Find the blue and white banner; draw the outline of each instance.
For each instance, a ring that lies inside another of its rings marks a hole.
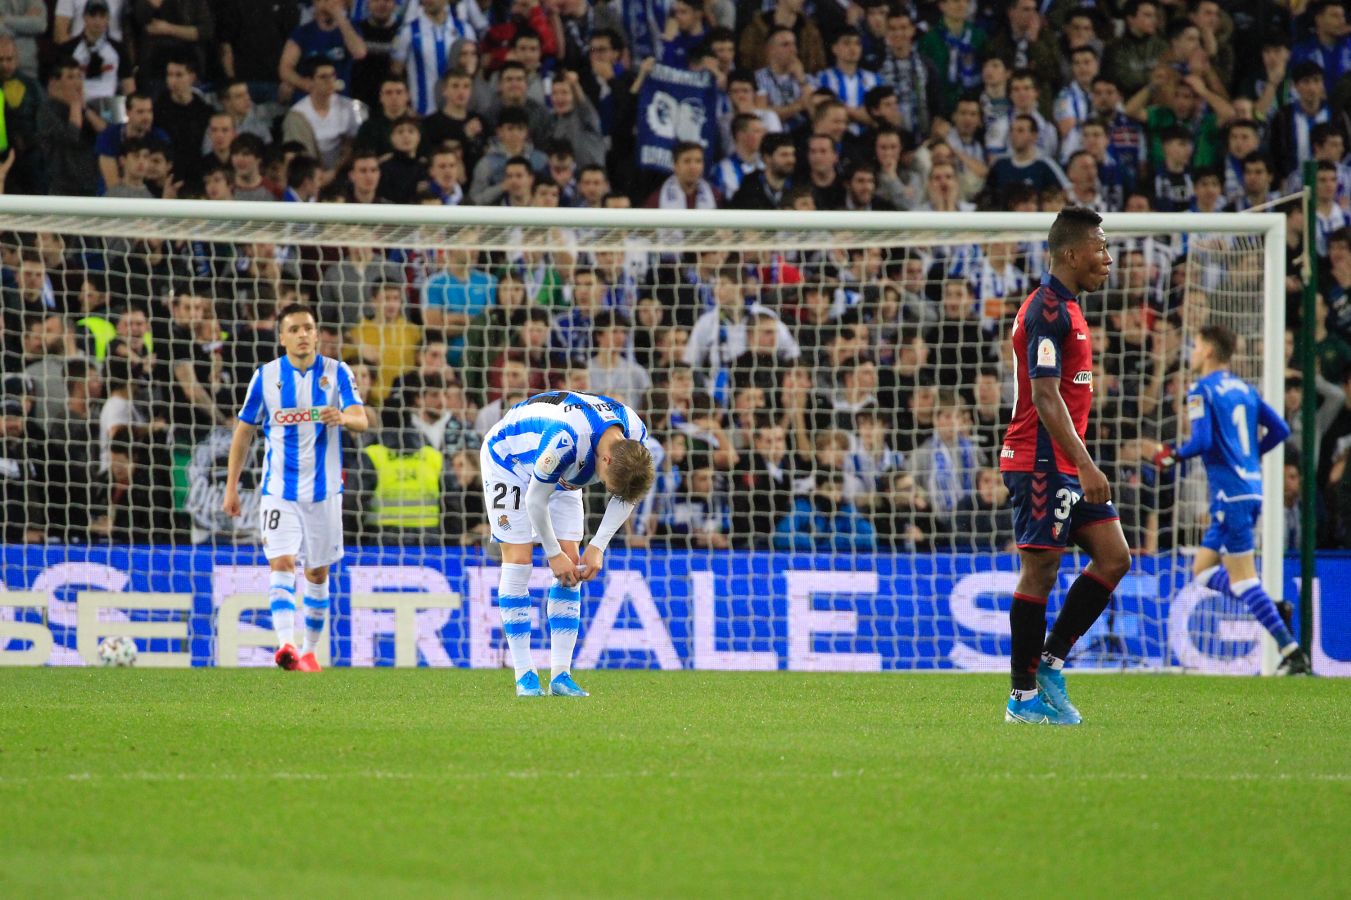
[[[1017,558],[944,555],[847,557],[737,552],[610,552],[601,578],[584,586],[583,624],[577,652],[578,667],[836,671],[927,670],[1006,670],[1009,647],[1008,605],[1016,580]],[[137,638],[142,666],[270,666],[274,644],[267,607],[268,567],[255,548],[47,547],[0,546],[0,665],[84,664],[94,661],[99,640],[112,634]],[[499,571],[477,549],[351,549],[333,577],[334,612],[330,643],[320,655],[336,665],[498,667],[509,664],[495,602]],[[1143,559],[1122,584],[1107,615],[1078,643],[1076,663],[1098,667],[1184,667],[1217,673],[1254,674],[1261,664],[1260,627],[1245,610],[1193,585],[1167,562]],[[1321,590],[1321,585],[1351,582],[1351,556],[1319,558],[1314,607],[1314,661],[1320,675],[1351,675],[1351,592]],[[552,574],[540,565],[531,581],[540,608]],[[536,609],[537,664],[547,668],[547,641]],[[1050,604],[1054,614],[1074,573],[1068,564]],[[1286,597],[1298,597],[1298,561],[1291,559]]]
[[[644,81],[640,92],[637,143],[639,168],[670,172],[673,168],[672,150],[677,142],[688,141],[701,144],[705,149],[706,170],[713,166],[718,137],[717,120],[717,87],[713,77],[707,70],[694,72],[657,64]]]

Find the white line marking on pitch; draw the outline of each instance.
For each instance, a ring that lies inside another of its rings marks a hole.
[[[22,776],[0,776],[0,786],[47,782],[238,782],[378,780],[399,781],[483,781],[504,778],[515,780],[552,779],[635,779],[640,778],[697,779],[705,773],[672,771],[663,773],[649,770],[621,772],[550,771],[546,770],[400,772],[383,770],[354,770],[339,772],[165,772],[146,771],[115,773],[76,772],[61,774]],[[1062,773],[1052,772],[1030,774],[988,772],[948,773],[959,778],[1007,781],[1030,780],[1059,780],[1079,782],[1150,781],[1161,783],[1192,782],[1268,782],[1351,783],[1351,773],[1172,773],[1165,775],[1141,772]],[[848,771],[834,770],[815,774],[790,771],[736,773],[750,780],[785,779],[854,779],[871,778],[905,781],[905,774],[866,770]]]

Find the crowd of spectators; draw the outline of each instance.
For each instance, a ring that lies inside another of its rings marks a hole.
[[[1197,0],[941,0],[937,2],[472,0],[338,1],[58,0],[54,9],[14,0],[0,17],[0,82],[5,96],[0,175],[5,191],[100,196],[452,205],[1051,212],[1070,202],[1104,211],[1245,211],[1299,189],[1303,162],[1317,162],[1315,259],[1321,292],[1315,348],[1288,347],[1287,416],[1313,391],[1318,404],[1317,449],[1320,542],[1351,547],[1351,171],[1345,163],[1351,132],[1351,44],[1343,3]],[[664,446],[655,490],[624,535],[629,545],[760,546],[802,550],[1007,549],[1013,535],[996,452],[1011,404],[1010,316],[1047,266],[1043,243],[755,250],[590,249],[577,239],[492,253],[456,247],[321,247],[16,232],[0,236],[4,305],[1,479],[5,540],[251,540],[250,527],[211,515],[235,410],[253,367],[274,355],[277,305],[301,298],[319,308],[325,353],[351,362],[377,427],[347,448],[350,528],[389,539],[481,541],[476,446],[503,408],[537,390],[600,390],[640,408]],[[1131,546],[1150,553],[1171,546],[1167,515],[1180,491],[1147,465],[1155,441],[1178,437],[1188,335],[1217,297],[1251,289],[1261,255],[1238,250],[1199,279],[1185,270],[1186,242],[1165,236],[1119,243],[1114,279],[1087,307],[1098,334],[1093,450],[1115,481]],[[716,144],[677,143],[670,173],[635,166],[640,89],[656,64],[711,73],[718,89]],[[440,454],[443,498],[435,524],[382,518],[374,447]],[[1304,285],[1303,208],[1277,204],[1291,220],[1287,289],[1297,299]],[[1303,353],[1317,354],[1318,384],[1305,386],[1294,372]],[[1287,471],[1287,505],[1297,508],[1298,467]]]

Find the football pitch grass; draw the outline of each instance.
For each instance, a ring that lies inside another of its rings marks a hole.
[[[597,897],[1125,896],[1228,897],[1346,896],[1351,884],[1351,681],[1128,675],[1072,677],[1070,686],[1087,722],[1078,728],[1031,728],[1002,723],[1006,678],[982,675],[578,672],[590,699],[515,699],[509,671],[335,670],[313,677],[258,670],[8,670],[0,675],[0,896]]]

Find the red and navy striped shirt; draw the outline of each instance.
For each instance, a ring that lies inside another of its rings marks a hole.
[[[1014,410],[1001,452],[1000,469],[1005,472],[1057,471],[1063,474],[1076,475],[1078,470],[1066,453],[1056,445],[1041,421],[1032,400],[1031,379],[1055,377],[1060,379],[1059,389],[1077,434],[1084,440],[1092,398],[1092,342],[1088,327],[1076,298],[1059,280],[1047,273],[1037,289],[1024,301],[1015,320],[1012,336],[1017,371]]]

